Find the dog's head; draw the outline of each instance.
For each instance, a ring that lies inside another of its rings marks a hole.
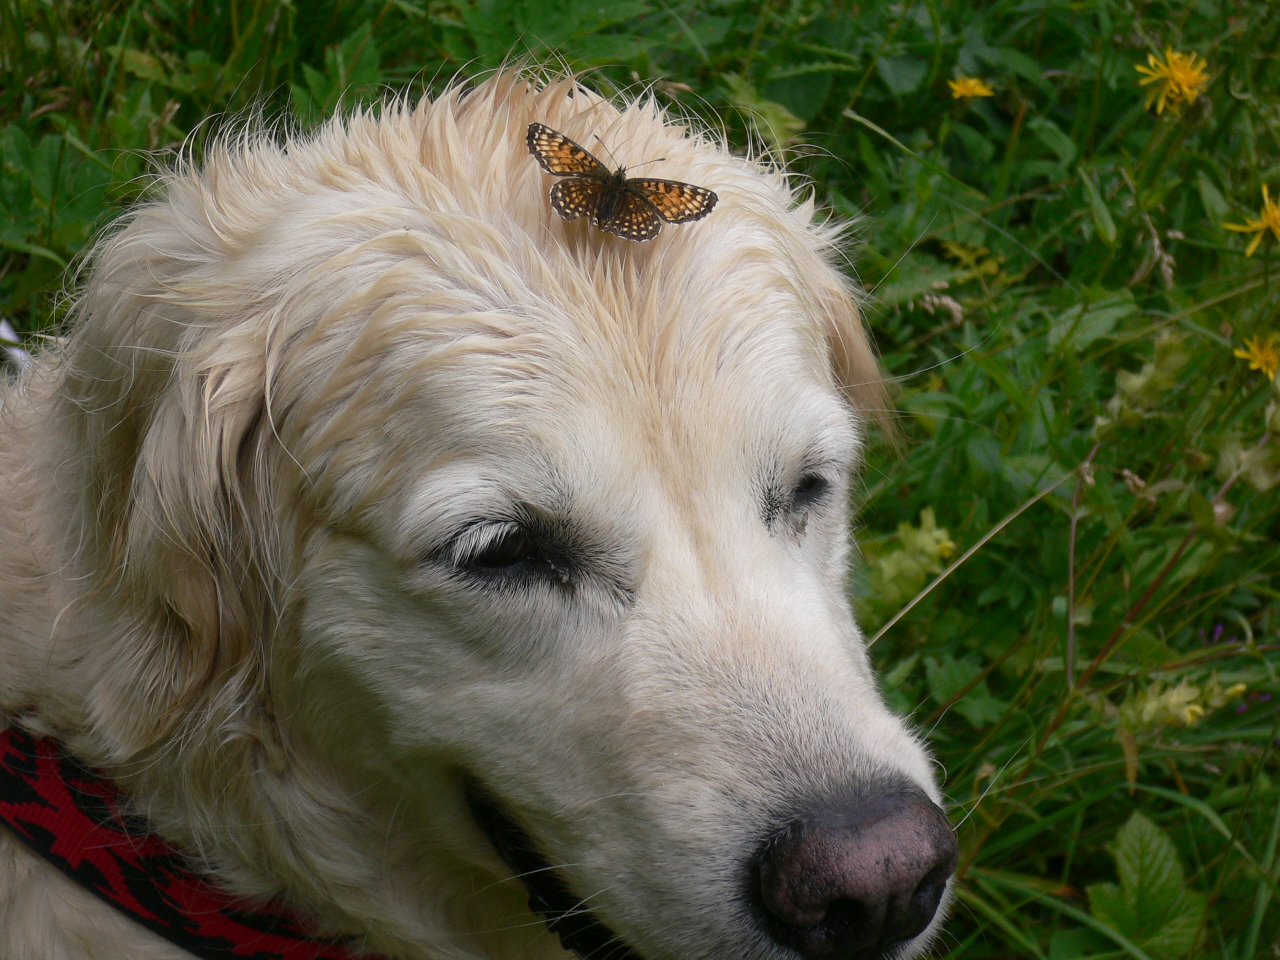
[[[95,681],[96,720],[143,763],[129,779],[166,831],[197,845],[242,890],[285,893],[381,950],[403,956],[502,955],[557,948],[530,907],[573,949],[600,960],[631,953],[644,960],[830,960],[915,955],[928,940],[956,853],[925,750],[881,701],[845,591],[849,486],[867,420],[883,408],[882,387],[851,293],[832,264],[834,236],[783,175],[674,124],[647,101],[620,110],[567,79],[540,86],[504,73],[469,91],[334,122],[304,140],[227,139],[200,168],[180,171],[99,252],[68,353],[66,416],[85,452],[74,464],[87,543],[110,578],[94,594],[115,657]],[[712,215],[640,244],[561,220],[548,203],[549,182],[524,145],[534,120],[588,145],[598,136],[620,163],[717,191]]]

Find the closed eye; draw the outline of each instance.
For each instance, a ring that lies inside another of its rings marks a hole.
[[[825,500],[830,491],[831,484],[825,477],[819,474],[810,472],[803,475],[798,479],[793,489],[791,499],[791,511],[798,514],[816,505]]]
[[[510,582],[514,580],[548,580],[567,585],[571,578],[572,566],[563,555],[535,530],[522,523],[511,521],[475,522],[455,539],[449,551],[451,565],[458,571],[489,582]]]
[[[762,515],[766,526],[776,530],[779,521],[784,520],[793,534],[803,534],[811,511],[822,506],[830,498],[833,487],[832,481],[823,473],[811,468],[800,474],[789,489],[779,484],[767,490],[761,499]]]

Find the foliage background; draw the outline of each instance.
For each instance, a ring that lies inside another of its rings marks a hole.
[[[850,265],[869,292],[868,315],[897,391],[904,445],[872,450],[860,497],[863,562],[851,586],[871,634],[889,698],[932,738],[963,842],[958,907],[937,953],[957,957],[1280,958],[1278,684],[1280,419],[1275,385],[1232,352],[1280,329],[1279,229],[1246,258],[1250,237],[1221,227],[1258,220],[1263,184],[1280,194],[1280,19],[1265,1],[1012,0],[819,3],[808,0],[292,0],[0,0],[0,315],[31,338],[57,324],[63,276],[98,230],[147,188],[146,171],[190,138],[197,153],[220,117],[253,110],[306,123],[389,90],[432,91],[456,74],[494,68],[512,51],[565,58],[607,93],[644,87],[748,149],[768,149],[805,174],[834,214],[856,220]],[[1210,81],[1181,112],[1150,110],[1134,66],[1169,47],[1206,58]],[[994,96],[954,100],[947,79],[983,77]]]

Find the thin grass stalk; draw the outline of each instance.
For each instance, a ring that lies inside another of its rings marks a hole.
[[[1176,565],[1198,531],[1193,527],[1138,601],[1131,607],[1075,686],[1070,688],[1067,696],[1050,722],[1046,725],[1035,747],[1022,766],[1018,775],[1010,785],[1002,801],[1006,806],[1026,780],[1035,763],[1039,760],[1049,740],[1063,722],[1071,706],[1120,640],[1127,632],[1130,625]],[[1211,501],[1215,506],[1232,489],[1243,472],[1245,459],[1242,463],[1227,479]],[[1267,432],[1252,450],[1262,449],[1272,436]],[[961,865],[966,869],[972,861],[972,854]]]
[[[1133,622],[1173,570],[1199,531],[1193,526],[1180,543],[1178,547],[1140,598],[1127,612],[1080,679],[1076,686],[1082,689],[1106,660],[1114,648],[1125,635]],[[1220,504],[1224,496],[1231,490],[1242,475],[1249,457],[1247,453],[1242,459],[1241,464],[1228,478],[1210,501],[1212,507]],[[1270,442],[1271,435],[1268,431],[1250,451],[1252,453],[1262,449]],[[1056,728],[1067,707],[1065,702],[1052,726]]]
[[[1031,507],[1054,491],[1075,474],[1069,473],[1025,502],[995,525],[920,592],[877,631],[875,635],[868,641],[867,646],[872,646],[891,628],[993,538]]]
[[[1272,899],[1271,886],[1276,884],[1280,884],[1280,877],[1277,873],[1277,847],[1280,842],[1280,802],[1274,810],[1270,831],[1262,864],[1264,875],[1258,878],[1253,899],[1252,912],[1241,955],[1246,958],[1258,956],[1257,947],[1264,919]],[[1272,885],[1267,883],[1267,877],[1272,879]]]
[[[1093,485],[1092,462],[1101,445],[1100,441],[1094,445],[1085,461],[1078,469],[1078,477],[1072,500],[1072,509],[1069,528],[1068,551],[1067,635],[1064,662],[1068,695],[1074,685],[1076,650],[1075,612],[1076,602],[1075,579],[1075,559],[1079,514],[1079,501],[1083,486],[1087,483]]]

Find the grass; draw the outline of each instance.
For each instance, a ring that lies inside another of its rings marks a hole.
[[[609,92],[652,81],[656,95],[724,130],[735,144],[764,144],[811,178],[822,202],[858,223],[852,256],[908,438],[902,452],[875,448],[860,496],[863,562],[852,586],[891,700],[931,736],[963,841],[958,908],[937,953],[953,958],[1253,958],[1279,956],[1280,718],[1280,391],[1265,374],[1280,319],[1279,239],[1264,228],[1263,186],[1280,196],[1280,21],[1266,3],[1226,0],[1189,3],[911,0],[849,4],[667,0],[354,0],[299,4],[275,0],[84,2],[0,0],[0,314],[29,335],[57,324],[61,278],[96,232],[143,190],[150,159],[208,135],[205,117],[259,108],[306,122],[388,89],[431,90],[456,73],[496,67],[512,50],[564,57]],[[1166,69],[1169,51],[1204,58],[1204,82],[1139,85],[1152,53]],[[948,80],[981,78],[992,94],[954,99]],[[1158,114],[1148,91],[1172,93]]]

